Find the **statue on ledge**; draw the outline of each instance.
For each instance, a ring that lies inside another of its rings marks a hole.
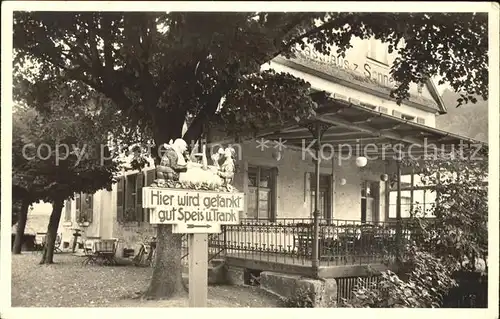
[[[175,142],[170,141],[168,145],[164,144],[165,151],[161,159],[160,164],[156,168],[157,179],[157,183],[163,181],[171,180],[178,181],[180,173],[186,172],[187,168],[186,158],[185,160],[184,154],[187,150],[187,143],[183,140],[179,138],[174,141]]]
[[[224,150],[223,154],[224,158],[224,162],[223,163],[218,170],[217,175],[221,177],[223,181],[223,185],[227,187],[232,187],[232,184],[235,172],[235,161],[234,163],[235,152],[234,148],[230,147],[228,147]]]
[[[166,149],[156,170],[157,179],[150,185],[154,187],[172,187],[177,181],[181,185],[191,185],[208,184],[215,188],[222,187],[229,191],[233,190],[232,182],[233,182],[235,170],[235,164],[234,159],[235,155],[235,151],[232,147],[225,148],[221,148],[212,158],[214,165],[207,165],[206,146],[202,146],[202,151],[199,153],[192,152],[191,158],[184,156],[187,149],[187,143],[181,139],[176,139],[172,144],[172,140],[168,145],[164,144]],[[218,160],[224,160],[221,165]]]

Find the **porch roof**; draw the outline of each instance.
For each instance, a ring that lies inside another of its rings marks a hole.
[[[316,110],[316,116],[306,121],[292,123],[260,132],[257,137],[269,140],[277,140],[281,139],[285,146],[290,145],[298,147],[307,147],[317,138],[310,131],[310,125],[318,123],[324,127],[321,139],[322,145],[328,144],[332,146],[335,153],[350,154],[357,154],[357,147],[365,150],[365,156],[395,156],[401,149],[404,153],[419,156],[426,154],[434,154],[436,149],[441,152],[449,152],[454,147],[471,145],[484,147],[488,144],[473,139],[448,132],[376,111],[377,106],[361,103],[354,99],[334,94],[320,105]]]

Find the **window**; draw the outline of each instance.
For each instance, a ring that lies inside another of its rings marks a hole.
[[[91,223],[93,218],[93,195],[91,194],[79,193],[81,194],[75,194],[76,212],[76,221],[79,223]]]
[[[248,205],[247,216],[251,218],[275,220],[276,215],[276,200],[277,168],[272,168],[253,166],[248,166]]]
[[[407,115],[408,114],[403,114],[402,113],[401,118],[405,120],[413,121],[415,120],[415,116]]]
[[[417,174],[413,176],[413,203],[412,200],[412,196],[411,192],[412,186],[412,177],[410,173],[409,175],[401,175],[401,218],[410,218],[413,210],[414,216],[423,217],[434,217],[431,210],[436,199],[436,194],[431,187],[425,186],[421,179],[420,175]],[[397,183],[393,183],[389,185],[389,218],[397,218]]]
[[[425,213],[425,217],[434,217],[431,211],[436,198],[436,193],[429,189],[418,189],[413,191],[413,208],[412,206],[411,195],[411,191],[407,190],[401,191],[401,218],[410,218],[412,209],[414,216],[423,217]],[[389,194],[389,218],[397,218],[397,191],[391,190]]]
[[[117,187],[117,215],[118,221],[128,222],[135,221],[139,222],[147,220],[145,211],[142,206],[142,188],[145,176],[141,171],[140,173],[128,175],[119,179]]]
[[[379,220],[379,212],[378,208],[379,198],[379,182],[363,181],[361,185],[361,222],[375,222]]]
[[[137,174],[132,174],[127,176],[126,175],[125,188],[125,202],[124,221],[135,221],[136,217],[135,207],[136,205],[136,182]]]
[[[331,175],[320,175],[319,202],[319,208],[320,218],[329,219],[331,218],[332,206],[331,177]],[[311,217],[315,209],[316,179],[316,174],[311,174],[310,183],[310,205]]]
[[[388,48],[387,44],[383,43],[380,41],[373,38],[369,41],[369,42],[367,58],[368,58],[377,62],[387,65],[389,64],[388,57]]]
[[[72,201],[70,200],[66,200],[65,203],[65,214],[64,221],[66,222],[70,222],[71,220],[71,205]]]

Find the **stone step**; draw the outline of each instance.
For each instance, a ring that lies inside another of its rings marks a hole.
[[[215,267],[221,265],[223,265],[225,263],[225,259],[221,258],[215,258],[211,260],[210,259],[209,266],[210,268],[210,264],[211,265]]]

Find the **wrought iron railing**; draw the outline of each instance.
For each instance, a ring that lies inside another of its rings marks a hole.
[[[219,237],[223,237],[223,232],[220,234],[209,234],[208,237],[209,244],[208,251],[208,261],[216,258],[220,256],[224,251],[223,247],[218,247],[218,245],[210,244],[219,241]],[[188,243],[188,238],[187,234],[182,235],[181,252],[181,262],[187,266],[189,256]]]
[[[312,260],[313,232],[313,218],[298,219],[292,218],[282,218],[274,221],[250,219],[243,219],[240,224],[223,226],[223,230],[221,234],[210,235],[209,247],[222,250],[226,256],[236,257],[289,264],[295,264],[310,265]],[[398,251],[397,249],[396,222],[365,222],[350,220],[320,220],[318,232],[318,255],[320,265],[363,264],[369,263],[382,262],[395,257]],[[401,227],[401,233],[399,245],[405,245],[416,233],[408,223],[402,222]]]

